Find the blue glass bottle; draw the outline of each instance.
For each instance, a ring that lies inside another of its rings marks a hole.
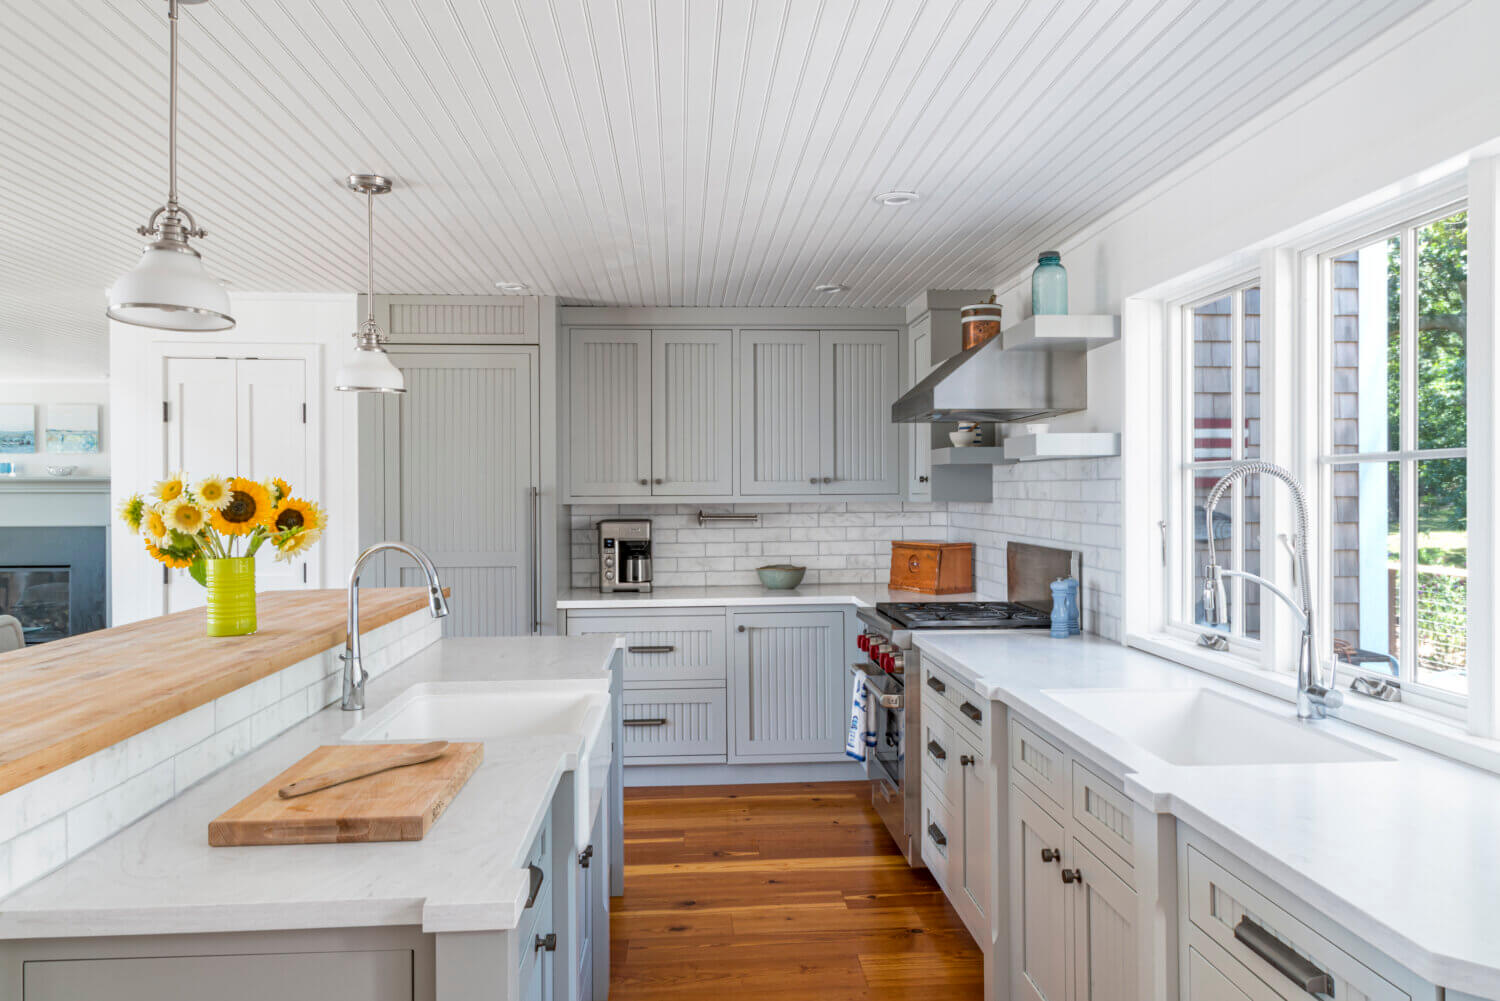
[[[1056,251],[1043,251],[1038,258],[1038,264],[1032,274],[1032,315],[1066,315],[1068,311],[1067,273],[1060,261],[1060,254]]]

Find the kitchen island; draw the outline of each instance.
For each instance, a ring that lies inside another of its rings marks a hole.
[[[609,795],[575,796],[589,741],[584,734],[564,732],[485,740],[485,760],[423,841],[390,843],[209,848],[207,822],[314,748],[343,740],[351,728],[378,715],[413,685],[569,685],[610,696],[617,644],[613,638],[534,638],[437,640],[371,681],[364,712],[345,712],[331,704],[186,790],[144,818],[0,902],[0,996],[36,1001],[175,997],[192,983],[220,998],[416,999],[552,997],[552,982],[573,985],[556,997],[607,991],[607,918],[597,942],[587,935],[607,906],[609,881],[591,876],[574,843],[592,845],[593,873],[618,872],[618,805]],[[590,753],[592,769],[611,756],[615,725],[612,711],[607,734]],[[577,816],[580,800],[593,816]]]

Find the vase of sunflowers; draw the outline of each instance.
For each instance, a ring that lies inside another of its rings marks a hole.
[[[190,576],[207,590],[207,635],[214,636],[248,635],[257,629],[254,580],[255,554],[269,542],[278,560],[289,561],[311,548],[322,536],[327,518],[316,504],[293,495],[290,485],[278,477],[265,483],[241,477],[207,476],[191,484],[184,473],[175,473],[156,483],[145,497],[137,493],[123,500],[119,513],[126,526],[143,536],[147,554],[170,568],[188,570]]]

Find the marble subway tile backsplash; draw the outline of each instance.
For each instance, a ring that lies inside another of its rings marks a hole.
[[[1084,629],[1115,641],[1121,640],[1122,549],[1119,457],[1032,462],[994,467],[994,500],[989,504],[953,503],[948,505],[948,541],[974,542],[976,587],[983,596],[1007,596],[1005,545],[1010,540],[1078,550],[1082,553],[1081,596]]]
[[[658,586],[728,586],[760,583],[754,569],[767,564],[791,563],[808,567],[806,583],[884,583],[888,580],[891,541],[901,539],[946,539],[948,522],[947,505],[893,501],[870,502],[778,503],[722,505],[575,505],[571,508],[572,586],[580,589],[599,587],[597,521],[611,517],[644,517],[652,520],[654,583]],[[759,523],[725,522],[698,525],[698,510],[710,513],[758,513]]]
[[[204,778],[341,698],[341,647],[307,659],[55,771],[0,796],[0,898],[42,876],[119,831]],[[382,674],[439,638],[442,625],[422,609],[363,634],[364,666],[373,677]]]

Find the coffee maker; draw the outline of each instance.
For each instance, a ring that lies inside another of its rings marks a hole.
[[[601,590],[605,592],[622,591],[648,592],[652,590],[652,568],[650,532],[651,524],[648,519],[617,519],[598,522]]]

